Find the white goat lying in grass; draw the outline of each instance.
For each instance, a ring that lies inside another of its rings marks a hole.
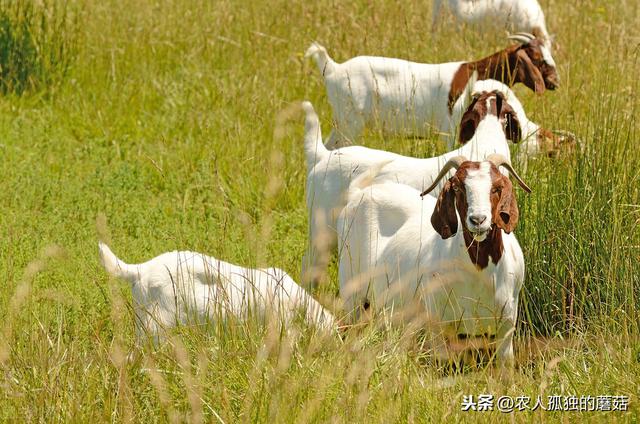
[[[472,162],[461,156],[451,158],[424,194],[431,192],[453,167],[457,172],[448,180],[437,198],[424,196],[413,187],[388,181],[376,184],[369,173],[360,176],[350,185],[347,204],[340,214],[337,227],[340,241],[340,295],[347,311],[357,318],[362,309],[387,310],[403,316],[402,320],[423,319],[435,326],[447,342],[483,345],[474,341],[497,339],[497,358],[504,363],[513,359],[512,339],[517,317],[518,297],[524,278],[524,259],[519,243],[512,232],[518,223],[519,213],[511,181],[497,169],[504,166],[526,191],[531,192],[502,155],[490,155],[485,162]]]
[[[308,323],[328,332],[336,330],[336,321],[331,313],[315,300],[285,272],[277,268],[250,269],[231,264],[200,253],[185,251],[176,251],[165,253],[141,264],[129,265],[119,260],[106,244],[99,242],[99,251],[102,263],[109,274],[127,280],[131,284],[136,320],[136,332],[141,339],[148,333],[156,343],[162,336],[162,330],[186,323],[201,323],[225,318],[228,314],[243,321],[250,316],[277,318],[286,329],[299,314]]]
[[[486,28],[503,29],[531,33],[542,40],[547,48],[551,51],[551,38],[547,30],[545,18],[542,8],[537,0],[447,0],[448,5],[455,18],[466,23]],[[432,29],[435,29],[441,11],[442,3],[446,0],[435,0],[432,12]]]
[[[516,141],[521,133],[519,118],[500,92],[482,93],[463,115],[465,144],[458,149],[437,157],[419,159],[359,146],[349,146],[330,151],[324,146],[318,118],[310,102],[302,102],[306,114],[304,147],[307,164],[306,201],[309,214],[309,245],[302,265],[304,285],[316,284],[325,272],[331,254],[337,246],[336,219],[346,200],[346,192],[352,179],[365,172],[372,166],[384,161],[389,162],[378,174],[377,181],[386,180],[403,183],[421,190],[432,182],[445,162],[453,156],[463,155],[474,160],[483,160],[488,154],[499,153],[510,159],[508,140]]]

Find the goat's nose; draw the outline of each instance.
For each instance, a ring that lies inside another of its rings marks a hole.
[[[546,88],[550,90],[554,90],[560,86],[560,80],[558,76],[554,75],[555,76],[551,76],[547,77],[546,82]]]
[[[486,219],[486,216],[484,215],[472,215],[468,217],[471,223],[477,226],[481,225]]]

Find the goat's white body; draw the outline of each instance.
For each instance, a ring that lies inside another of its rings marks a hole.
[[[440,330],[447,334],[464,334],[471,337],[494,333],[498,338],[498,359],[509,360],[513,355],[511,340],[517,317],[518,296],[524,280],[524,259],[519,243],[513,234],[502,233],[504,252],[497,264],[490,263],[485,269],[477,270],[471,263],[461,230],[451,238],[443,240],[431,225],[430,219],[437,201],[432,195],[421,198],[418,190],[403,184],[386,182],[365,187],[351,187],[347,202],[338,219],[340,262],[340,293],[347,311],[360,307],[366,301],[377,309],[392,308],[397,312],[417,301],[419,312],[425,313],[438,324]]]
[[[451,83],[456,72],[464,62],[454,62],[438,64],[426,64],[391,58],[368,56],[359,56],[340,64],[333,61],[328,55],[325,48],[315,43],[307,50],[306,55],[314,58],[324,78],[328,97],[332,107],[336,128],[331,134],[327,142],[329,148],[341,147],[345,140],[355,141],[365,127],[381,128],[385,134],[413,135],[423,137],[433,132],[445,135],[450,133],[454,126],[448,106]],[[457,103],[453,107],[463,107]]]
[[[346,201],[346,193],[353,178],[369,170],[372,166],[382,162],[388,162],[377,175],[376,181],[391,181],[406,184],[417,189],[423,189],[431,184],[441,168],[451,157],[462,155],[471,160],[482,160],[492,153],[499,153],[510,159],[509,147],[501,124],[496,116],[488,116],[479,124],[473,137],[463,146],[440,156],[422,159],[403,156],[394,153],[358,146],[349,146],[330,151],[323,145],[321,131],[318,118],[310,103],[305,102],[304,107],[306,113],[305,136],[305,152],[307,163],[306,199],[309,213],[310,237],[308,251],[303,262],[303,274],[306,279],[316,279],[315,275],[309,276],[307,271],[314,273],[326,269],[329,259],[326,253],[334,250],[337,245],[337,241],[335,229],[337,217]],[[430,194],[437,196],[443,183]]]
[[[109,274],[131,282],[138,335],[142,336],[147,332],[157,340],[162,330],[173,327],[177,324],[198,323],[225,318],[228,314],[243,321],[250,315],[263,317],[269,315],[279,319],[283,325],[288,325],[300,310],[307,322],[320,328],[330,330],[337,328],[334,317],[293,280],[286,272],[277,268],[251,269],[231,264],[197,252],[175,251],[162,254],[142,264],[129,265],[117,258],[107,245],[99,243],[101,261]]]
[[[532,33],[535,27],[540,30],[546,46],[550,49],[551,45],[543,10],[537,0],[448,0],[447,2],[450,10],[457,20],[473,25],[480,26],[484,28],[490,27]],[[435,0],[432,15],[432,26],[435,27],[444,0]]]
[[[335,126],[325,144],[330,150],[346,145],[345,141],[354,142],[362,133],[365,127],[380,128],[386,134],[425,137],[435,132],[452,148],[457,137],[457,127],[474,93],[482,91],[498,90],[506,94],[521,118],[523,135],[536,133],[539,126],[527,120],[522,105],[513,92],[506,84],[492,79],[477,80],[478,74],[474,71],[457,99],[449,106],[453,78],[463,62],[453,62],[438,64],[425,64],[390,58],[367,56],[359,56],[340,64],[332,60],[323,46],[313,42],[305,56],[314,58],[324,78],[328,98],[332,108]],[[548,47],[539,46],[545,62],[555,68],[555,62]],[[534,136],[524,151],[528,153],[538,153]]]

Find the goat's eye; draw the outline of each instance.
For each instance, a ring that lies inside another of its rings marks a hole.
[[[459,187],[456,185],[452,185],[452,188],[454,192],[458,192],[459,191]]]
[[[500,187],[496,187],[492,189],[492,193],[495,194],[500,194],[502,189]]]

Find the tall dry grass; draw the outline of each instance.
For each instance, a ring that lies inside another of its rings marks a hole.
[[[338,62],[362,53],[434,62],[480,57],[504,46],[504,30],[478,37],[476,32],[445,23],[439,33],[429,33],[430,7],[426,3],[355,2],[258,2],[71,1],[79,21],[75,59],[51,94],[0,97],[0,209],[0,255],[2,335],[0,370],[0,421],[200,421],[353,422],[506,420],[637,421],[640,373],[638,327],[639,200],[637,66],[639,5],[635,2],[542,1],[558,45],[554,53],[560,68],[562,89],[539,97],[519,87],[516,91],[531,118],[545,126],[573,131],[585,141],[585,150],[567,158],[530,160],[523,174],[534,194],[518,198],[522,216],[517,233],[528,266],[516,341],[518,368],[505,379],[491,366],[457,374],[433,361],[416,330],[391,327],[383,316],[350,332],[345,340],[320,338],[302,327],[287,335],[253,322],[212,323],[206,328],[181,327],[163,347],[136,346],[128,286],[108,278],[97,261],[95,217],[102,212],[108,219],[112,243],[132,263],[175,248],[200,251],[246,266],[280,266],[297,278],[306,240],[301,118],[288,111],[293,102],[310,98],[329,130],[330,110],[317,70],[301,56],[312,39],[323,43]],[[630,395],[629,413],[469,413],[459,410],[464,394],[518,395]],[[443,151],[435,140],[387,138],[370,131],[363,143],[417,157]],[[62,246],[66,255],[34,273],[29,265],[48,245]],[[315,294],[330,306],[337,292],[335,262],[329,272],[331,283]]]

